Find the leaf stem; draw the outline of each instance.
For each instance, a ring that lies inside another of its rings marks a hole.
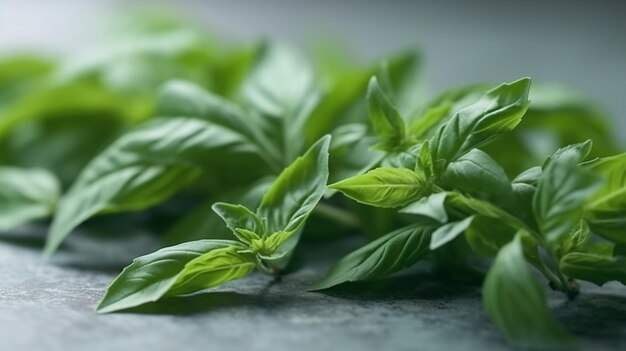
[[[335,206],[320,202],[314,209],[314,213],[326,218],[334,221],[344,226],[349,228],[356,229],[361,228],[361,223],[358,217],[351,213]]]

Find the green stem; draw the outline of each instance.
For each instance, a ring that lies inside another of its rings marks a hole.
[[[279,271],[270,267],[261,259],[257,257],[256,262],[256,266],[258,270],[264,274],[274,277],[278,276],[280,273]]]
[[[340,208],[321,202],[315,207],[314,212],[321,216],[339,223],[344,226],[349,228],[356,229],[361,228],[360,220],[356,216],[349,212]]]

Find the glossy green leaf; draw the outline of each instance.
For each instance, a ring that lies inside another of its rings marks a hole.
[[[590,198],[588,207],[592,210],[626,211],[626,153],[599,159],[594,161],[589,165],[592,171],[605,178],[605,182],[602,188]]]
[[[51,215],[55,208],[59,197],[60,187],[55,177],[47,171],[39,169],[23,169],[11,167],[0,167],[0,231],[5,231],[17,226],[33,220],[47,217]]]
[[[471,216],[460,221],[454,222],[450,222],[436,229],[432,234],[431,241],[429,247],[432,251],[448,243],[464,232],[468,228],[472,222],[475,217]]]
[[[347,196],[359,202],[370,205],[381,207],[400,207],[418,199],[425,195],[427,191],[424,178],[412,170],[401,168],[381,167],[370,171],[364,174],[349,178],[329,186],[330,188],[338,190]]]
[[[618,281],[623,284],[626,284],[626,257],[622,256],[611,256],[588,252],[572,252],[562,256],[559,266],[560,270],[565,274],[570,277],[591,282],[599,286],[611,281]]]
[[[586,200],[598,191],[602,183],[598,177],[591,172],[579,166],[585,154],[584,150],[574,147],[570,147],[560,150],[548,161],[539,180],[533,200],[533,210],[540,230],[550,243],[557,243],[574,228],[582,216],[583,206]]]
[[[495,138],[517,126],[529,105],[528,94],[530,83],[530,78],[524,78],[517,81],[499,86],[489,91],[477,102],[462,109],[453,115],[450,120],[440,127],[430,140],[430,151],[434,161],[443,160],[447,163],[455,160],[473,149],[489,143]]]
[[[419,215],[431,218],[442,224],[448,222],[448,215],[445,206],[445,202],[447,195],[445,192],[433,194],[427,197],[425,197],[401,209],[399,212],[402,213]]]
[[[243,205],[237,205],[219,202],[212,205],[212,210],[226,223],[227,227],[234,232],[237,228],[246,229],[259,234],[262,235],[264,230],[262,220],[253,212]]]
[[[428,253],[431,234],[435,228],[433,225],[415,224],[394,231],[349,254],[332,266],[324,278],[309,289],[312,290],[323,290],[346,282],[366,280],[385,277],[413,265]]]
[[[445,182],[454,188],[469,191],[499,194],[507,193],[511,191],[511,183],[508,177],[502,168],[486,153],[478,149],[474,149],[449,164],[443,176]]]
[[[626,243],[626,154],[621,154],[613,156],[599,159],[593,161],[589,164],[589,168],[605,180],[604,186],[588,200],[585,216],[594,232],[610,240],[617,242]]]
[[[162,202],[191,184],[201,173],[202,167],[230,155],[243,153],[254,154],[259,152],[258,147],[238,131],[213,121],[196,118],[167,118],[154,120],[149,124],[122,137],[89,164],[69,191],[61,201],[46,244],[45,254],[50,255],[55,251],[67,235],[78,225],[96,214],[140,210]]]
[[[329,148],[331,136],[324,136],[305,153],[294,161],[291,165],[284,169],[263,197],[257,213],[263,218],[267,219],[267,233],[282,231],[294,233],[299,230],[324,194],[329,173],[328,166]]]
[[[255,268],[255,263],[251,261],[250,257],[238,253],[243,250],[240,245],[232,245],[224,248],[218,248],[208,251],[188,262],[177,277],[175,282],[165,294],[171,296],[183,295],[192,293],[221,285],[229,281],[238,279],[247,275]]]
[[[494,323],[505,335],[511,343],[523,348],[570,348],[574,346],[574,339],[553,317],[548,308],[544,291],[534,278],[527,266],[524,256],[521,240],[519,236],[501,249],[485,280],[483,288],[483,302],[486,310]]]
[[[97,308],[99,313],[106,313],[135,307],[146,303],[155,301],[167,295],[185,294],[218,285],[228,280],[235,279],[248,273],[255,266],[236,254],[236,250],[243,248],[235,241],[218,240],[200,240],[165,248],[136,259],[112,282]]]
[[[469,215],[479,215],[497,220],[517,231],[519,230],[530,231],[529,226],[524,221],[490,202],[475,198],[469,197],[457,192],[448,192],[446,195],[446,205],[447,205]]]

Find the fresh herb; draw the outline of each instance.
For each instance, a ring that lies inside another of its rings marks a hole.
[[[372,65],[358,66],[344,52],[324,51],[312,62],[284,45],[271,42],[239,46],[208,39],[201,30],[163,18],[131,22],[125,35],[115,34],[94,48],[64,60],[19,55],[0,60],[0,232],[10,231],[24,224],[45,225],[52,220],[43,254],[50,258],[77,228],[87,232],[97,225],[96,216],[126,226],[129,217],[157,234],[163,248],[134,260],[112,283],[97,309],[104,313],[134,308],[157,300],[199,292],[248,275],[255,270],[276,277],[284,272],[301,237],[313,236],[334,246],[333,240],[348,233],[365,234],[370,242],[337,262],[311,290],[325,290],[344,283],[384,278],[429,259],[435,272],[461,276],[481,274],[485,310],[502,333],[516,346],[535,348],[575,347],[575,337],[551,315],[543,285],[574,298],[579,292],[578,279],[600,285],[611,281],[626,282],[626,154],[622,154],[600,109],[565,88],[534,83],[527,77],[492,88],[481,83],[448,90],[429,100],[425,92],[419,51],[404,52]]]
[[[328,154],[330,137],[324,137],[281,173],[263,197],[257,211],[253,212],[244,206],[225,203],[215,203],[212,208],[224,221],[236,240],[199,240],[164,248],[154,253],[138,258],[119,275],[109,288],[98,307],[98,311],[102,313],[130,308],[169,296],[183,295],[218,286],[229,281],[244,277],[255,269],[270,275],[277,275],[286,264],[298,242],[300,233],[307,218],[323,195],[328,177]]]

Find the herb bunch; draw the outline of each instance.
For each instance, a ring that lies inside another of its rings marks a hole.
[[[286,46],[271,42],[238,46],[209,40],[202,31],[178,22],[161,20],[136,23],[122,41],[117,36],[97,50],[62,61],[26,56],[0,60],[0,231],[6,232],[25,224],[52,219],[43,254],[50,258],[78,227],[84,232],[93,229],[95,216],[123,222],[129,217],[147,227],[155,226],[162,249],[134,260],[111,284],[97,309],[104,313],[132,308],[164,298],[195,293],[243,277],[255,270],[273,276],[283,274],[302,235],[325,235],[330,246],[334,237],[355,231],[366,235],[370,242],[337,262],[311,290],[324,290],[350,282],[384,278],[429,259],[446,274],[482,276],[484,308],[495,324],[512,343],[523,347],[572,347],[576,339],[550,314],[544,289],[548,287],[574,298],[579,292],[578,279],[600,285],[610,281],[626,282],[626,157],[611,137],[610,129],[599,109],[564,89],[540,84],[531,88],[531,79],[524,78],[492,88],[484,83],[456,88],[429,99],[424,92],[418,52],[407,52],[361,68],[331,52],[312,63]]]

